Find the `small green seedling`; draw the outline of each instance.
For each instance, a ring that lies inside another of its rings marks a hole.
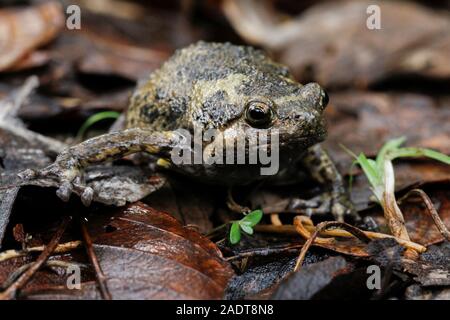
[[[103,111],[105,112],[100,112],[93,115],[88,118],[83,124],[80,128],[77,134],[77,139],[82,140],[87,130],[96,123],[105,119],[117,119],[120,115],[120,113],[115,111]]]
[[[261,221],[263,214],[262,210],[255,210],[245,215],[241,220],[233,221],[231,226],[229,238],[231,244],[236,244],[240,241],[241,237],[241,230],[248,234],[252,235],[254,231],[253,228],[256,225]]]
[[[403,137],[390,140],[383,145],[375,159],[368,159],[363,152],[357,156],[352,152],[344,147],[344,148],[355,160],[351,166],[359,165],[362,169],[370,184],[373,193],[378,203],[382,206],[385,216],[391,227],[391,231],[393,235],[402,238],[407,238],[406,228],[404,226],[403,217],[396,200],[395,195],[395,181],[394,170],[392,162],[394,159],[408,157],[427,157],[450,165],[450,157],[436,151],[424,148],[408,147],[400,147],[407,140]],[[351,188],[352,175],[350,178],[350,186]]]
[[[394,183],[393,170],[391,175],[392,160],[399,158],[410,157],[426,157],[434,159],[450,165],[450,157],[446,155],[430,149],[411,147],[399,147],[405,142],[406,138],[402,137],[387,141],[380,150],[375,160],[367,158],[364,153],[361,153],[357,156],[352,152],[345,148],[355,159],[352,165],[359,165],[368,179],[377,201],[381,204],[383,203],[383,194],[386,190],[386,183],[389,182]]]

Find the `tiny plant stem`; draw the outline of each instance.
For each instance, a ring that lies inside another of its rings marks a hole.
[[[115,111],[104,111],[95,114],[89,117],[83,124],[79,130],[77,134],[77,139],[81,141],[83,138],[87,130],[94,124],[102,120],[107,119],[117,119],[120,115],[120,113]]]
[[[429,214],[430,215],[439,231],[442,235],[447,241],[450,241],[450,232],[447,228],[443,221],[441,219],[431,200],[428,196],[423,190],[419,189],[414,189],[410,191],[402,198],[404,199],[414,194],[418,195],[421,198],[425,205]]]
[[[104,274],[102,269],[98,261],[97,256],[94,250],[92,240],[87,229],[85,219],[80,218],[81,231],[87,253],[90,260],[94,268],[97,280],[101,295],[104,300],[111,300],[112,298],[107,286],[107,279]]]
[[[384,215],[388,223],[388,225],[393,236],[403,240],[410,241],[410,237],[406,228],[404,218],[402,213],[397,203],[395,196],[395,179],[393,165],[390,160],[386,159],[384,162],[384,181],[385,185],[382,199],[381,204],[384,210]],[[405,257],[415,260],[418,259],[418,252],[414,250],[410,249],[406,249],[405,253]]]
[[[4,292],[0,293],[0,300],[9,300],[14,298],[19,290],[25,286],[28,282],[34,275],[46,262],[49,257],[55,250],[64,232],[72,219],[71,217],[65,217],[63,221],[49,243],[48,244],[38,258],[26,272],[21,275],[18,279],[7,288]]]
[[[384,215],[388,223],[388,225],[393,236],[402,239],[409,241],[410,239],[409,235],[406,228],[402,212],[398,206],[395,197],[395,182],[394,171],[393,166],[391,161],[386,160],[384,163],[384,180],[385,186],[381,203],[384,210]]]

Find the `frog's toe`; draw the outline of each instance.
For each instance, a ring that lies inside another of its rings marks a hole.
[[[299,198],[294,198],[290,200],[289,207],[291,209],[297,209],[312,208],[316,208],[320,206],[321,201],[317,197],[315,198],[314,198],[307,200]]]
[[[82,202],[86,207],[90,206],[91,203],[94,197],[94,190],[90,187],[85,187],[80,197]]]
[[[69,201],[70,197],[71,194],[73,190],[73,186],[71,182],[67,181],[63,181],[57,190],[56,193],[59,198],[63,201],[65,202]]]
[[[326,214],[330,212],[330,202],[328,198],[321,196],[317,196],[307,200],[299,198],[292,198],[289,205],[289,209],[293,209],[296,210],[300,209],[305,214],[309,216],[318,215],[322,215]]]
[[[38,172],[35,170],[31,169],[27,169],[25,170],[20,172],[16,175],[23,181],[28,181],[34,179],[38,176]]]
[[[344,220],[351,223],[358,223],[361,219],[358,213],[354,207],[351,201],[350,201],[345,197],[340,196],[336,197],[332,197],[331,212],[337,221],[344,222]]]

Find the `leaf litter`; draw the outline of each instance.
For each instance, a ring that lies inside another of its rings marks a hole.
[[[260,224],[242,230],[240,244],[233,245],[218,235],[217,246],[197,232],[205,234],[217,226],[240,218],[223,207],[222,190],[203,187],[175,176],[161,176],[128,160],[105,166],[94,167],[87,172],[88,182],[100,192],[93,209],[83,208],[75,198],[66,205],[57,204],[50,194],[30,187],[2,191],[0,227],[3,248],[9,249],[0,256],[0,283],[9,287],[36,265],[36,255],[42,252],[55,231],[59,212],[69,212],[78,218],[87,217],[86,231],[92,242],[93,253],[87,254],[80,246],[87,241],[73,225],[68,228],[53,252],[24,287],[17,291],[19,298],[108,298],[102,293],[106,290],[115,298],[196,298],[221,299],[264,298],[316,298],[369,297],[373,295],[362,288],[366,265],[378,263],[387,275],[392,274],[379,296],[430,299],[445,297],[448,284],[448,250],[442,226],[438,229],[422,199],[408,197],[399,203],[410,239],[393,238],[380,209],[371,201],[369,185],[359,171],[353,184],[352,196],[365,220],[358,238],[337,226],[317,234],[312,248],[306,251],[303,266],[294,272],[297,255],[320,224],[329,218],[314,216],[302,221],[300,235],[292,221],[292,215],[301,215],[302,211],[290,209],[291,199],[303,193],[310,197],[318,189],[304,190],[303,185],[287,188],[267,186],[241,190],[250,208],[262,208],[264,215]],[[309,7],[293,23],[271,30],[283,36],[283,30],[292,30],[296,41],[281,37],[272,37],[286,42],[268,43],[266,38],[260,44],[273,52],[277,60],[290,66],[300,81],[315,80],[333,89],[330,106],[327,110],[330,136],[325,143],[343,173],[348,175],[351,160],[338,145],[343,144],[370,157],[375,156],[382,143],[394,137],[407,136],[409,145],[429,148],[449,154],[448,100],[439,90],[448,78],[448,37],[440,31],[448,29],[448,14],[412,3],[385,4],[395,13],[401,6],[402,20],[388,15],[386,24],[403,34],[400,42],[398,34],[351,32],[353,24],[342,30],[339,38],[321,26],[327,14],[338,10],[333,2]],[[0,91],[2,102],[17,101],[17,93],[10,95],[12,89],[20,88],[32,71],[38,75],[40,83],[36,93],[30,93],[1,129],[2,184],[14,185],[14,173],[24,168],[41,167],[52,161],[59,147],[71,143],[72,134],[64,132],[62,142],[51,143],[20,124],[17,130],[10,130],[18,115],[39,132],[50,135],[47,123],[71,124],[73,134],[94,111],[123,111],[135,81],[155,68],[175,49],[200,38],[235,41],[234,30],[219,33],[193,25],[188,12],[166,11],[161,8],[132,3],[140,10],[121,12],[88,12],[82,33],[61,30],[59,20],[63,15],[56,2],[0,12],[19,22],[25,11],[38,23],[42,9],[50,14],[50,19],[42,22],[53,27],[33,30],[34,40],[24,24],[19,36],[0,48],[0,65],[4,66]],[[445,227],[449,228],[448,183],[450,178],[448,166],[422,160],[402,160],[395,164],[396,194],[399,199],[416,187],[425,191]],[[269,12],[264,28],[278,23],[278,15],[262,1],[239,2],[230,0],[223,3],[244,11],[223,12],[237,32],[251,43],[262,40],[243,35],[232,15],[245,14],[246,5],[257,13]],[[70,265],[83,266],[83,288],[78,295],[65,288],[64,268]],[[23,211],[40,196],[52,205],[34,209],[46,213],[39,223],[25,216]],[[215,19],[219,5],[201,5],[196,10],[197,19]],[[360,1],[349,1],[340,8],[345,19],[357,25],[357,19],[348,19],[352,11],[363,6]],[[406,246],[428,249],[412,259],[404,255]],[[411,24],[407,21],[423,21],[421,33],[402,31]],[[403,90],[410,79],[419,92],[393,92],[389,89]],[[362,59],[361,52],[368,52],[380,58],[375,64]],[[395,292],[398,283],[409,283],[411,279],[417,283]],[[187,275],[188,281],[178,282],[175,270]],[[312,20],[315,26],[306,38],[304,32]],[[162,270],[143,268],[150,262]],[[357,48],[342,45],[350,41],[359,44]],[[167,211],[179,220],[181,224],[161,211]],[[306,44],[319,50],[304,50]],[[125,274],[131,279],[125,287]],[[107,25],[118,27],[113,33]],[[175,19],[182,23],[167,25]],[[105,281],[98,279],[103,272]],[[98,290],[102,283],[107,289]],[[347,286],[355,292],[344,291]],[[2,260],[6,253],[10,258]]]

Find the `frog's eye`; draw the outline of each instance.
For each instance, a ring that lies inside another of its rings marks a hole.
[[[329,97],[327,93],[325,92],[327,91],[322,90],[322,93],[321,106],[323,110],[328,104],[329,102]]]
[[[259,101],[252,101],[247,104],[246,117],[247,122],[251,125],[255,127],[262,127],[266,126],[271,123],[273,115],[272,108],[267,104],[263,102]]]

